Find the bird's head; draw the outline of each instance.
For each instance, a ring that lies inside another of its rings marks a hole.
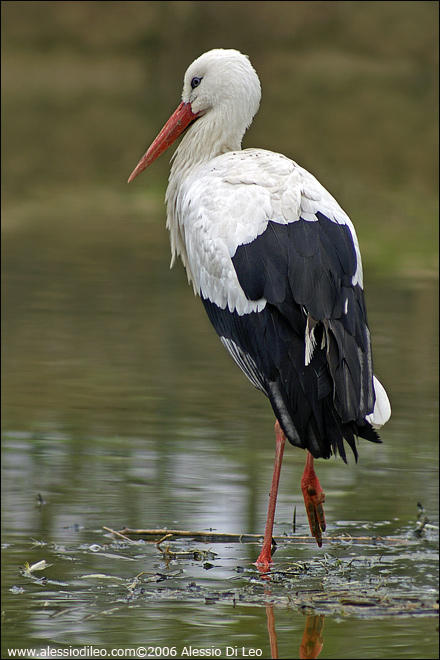
[[[248,58],[237,50],[227,49],[214,49],[203,54],[193,62],[185,73],[182,100],[183,104],[190,104],[193,114],[200,116],[208,112],[215,111],[219,117],[227,119],[227,114],[232,113],[236,123],[243,120],[246,129],[250,124],[258,109],[261,96],[261,91],[259,79]]]
[[[190,65],[185,74],[182,95],[182,102],[173,114],[142,158],[129,178],[129,183],[156,159],[192,124],[202,118],[209,123],[212,130],[220,129],[234,134],[237,142],[241,142],[241,138],[250,124],[258,109],[261,97],[260,81],[248,58],[237,50],[227,49],[214,49],[203,54]]]

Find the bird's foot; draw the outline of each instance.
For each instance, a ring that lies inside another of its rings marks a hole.
[[[271,544],[263,543],[263,546],[259,556],[254,565],[263,573],[268,572],[273,562],[272,557],[273,548],[276,546],[275,542],[272,538]]]
[[[325,501],[325,494],[315,473],[313,467],[313,457],[309,454],[301,481],[301,487],[303,494],[306,510],[312,535],[320,548],[322,545],[322,533],[326,528],[324,509],[323,505]]]

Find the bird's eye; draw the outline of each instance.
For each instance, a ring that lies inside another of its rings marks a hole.
[[[201,82],[202,78],[200,77],[194,77],[191,82],[191,88],[193,89],[199,86]]]

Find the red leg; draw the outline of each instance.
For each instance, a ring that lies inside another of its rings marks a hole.
[[[322,533],[326,528],[325,518],[323,504],[325,500],[325,495],[320,484],[319,480],[314,471],[314,459],[311,453],[307,452],[306,464],[301,481],[301,486],[305,503],[306,510],[309,521],[311,533],[315,538],[319,547],[322,547]]]
[[[262,549],[256,563],[257,566],[262,566],[268,569],[272,562],[272,558],[271,554],[273,529],[276,503],[281,467],[286,438],[284,433],[281,428],[277,420],[275,425],[276,439],[275,463],[269,500],[269,505]]]

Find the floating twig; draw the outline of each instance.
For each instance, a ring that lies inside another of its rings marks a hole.
[[[160,544],[164,541],[168,539],[172,538],[173,534],[171,533],[167,533],[159,539],[156,543],[156,545],[159,549]]]
[[[130,543],[133,543],[133,540],[131,539],[122,532],[117,531],[105,526],[103,526],[103,529],[115,535],[120,537],[126,541]]]

